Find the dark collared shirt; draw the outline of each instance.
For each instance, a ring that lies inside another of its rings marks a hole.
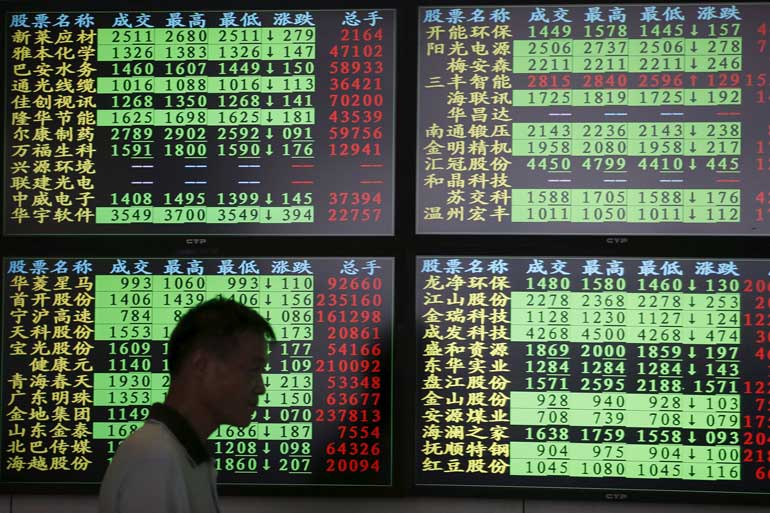
[[[147,420],[156,420],[164,424],[171,432],[185,449],[190,457],[197,465],[211,460],[211,456],[206,447],[185,417],[172,408],[162,403],[154,403],[150,409],[149,415]]]

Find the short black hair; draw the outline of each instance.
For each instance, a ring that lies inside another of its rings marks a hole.
[[[244,332],[257,334],[269,341],[275,340],[275,334],[269,323],[254,310],[234,300],[219,296],[201,303],[189,310],[180,318],[169,339],[168,354],[168,369],[172,377],[177,373],[185,359],[196,349],[201,348],[219,357],[223,357],[237,348],[235,336]]]

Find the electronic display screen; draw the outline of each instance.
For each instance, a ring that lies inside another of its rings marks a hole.
[[[2,384],[1,483],[99,483],[119,443],[142,424],[153,402],[163,402],[169,381],[165,359],[169,336],[179,316],[191,306],[220,295],[255,308],[271,323],[278,339],[269,344],[269,360],[264,377],[266,389],[249,427],[220,426],[208,440],[223,485],[391,485],[391,365],[393,258],[109,259],[4,258]]]
[[[766,235],[770,234],[767,189],[764,178],[770,167],[768,156],[768,39],[770,4],[662,3],[611,5],[590,4],[465,7],[421,7],[419,13],[417,228],[418,233]]]
[[[643,258],[466,257],[418,257],[417,267],[417,402],[416,481],[417,485],[707,492],[757,494],[768,493],[768,393],[770,260],[734,260]]]
[[[150,234],[392,235],[393,229],[395,70],[395,10],[372,10],[129,12],[15,12],[6,14],[5,97],[5,230],[7,234]]]

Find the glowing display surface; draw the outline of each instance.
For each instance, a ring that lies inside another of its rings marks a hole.
[[[390,234],[393,230],[393,171],[395,11],[369,9],[348,11],[84,12],[9,13],[6,18],[6,89],[5,227],[10,234],[144,233],[301,234],[321,235]]]
[[[165,363],[168,336],[180,315],[189,307],[214,296],[231,297],[256,309],[271,322],[278,340],[272,343],[264,380],[267,390],[249,427],[222,426],[211,435],[210,444],[222,484],[387,485],[391,482],[390,364],[393,260],[387,258],[239,259],[144,259],[4,259],[5,276],[3,309],[2,400],[2,483],[100,482],[109,459],[123,439],[143,423],[152,402],[163,401],[169,380]]]
[[[767,49],[770,6],[759,4],[712,5],[666,3],[622,6],[590,5],[495,7],[426,7],[420,9],[417,231],[422,233],[667,234],[709,234],[768,235],[768,197],[764,176],[768,169],[768,100]]]
[[[417,262],[418,380],[417,483],[424,485],[502,486],[767,493],[768,353],[768,300],[770,260],[686,260],[651,258],[421,258]]]

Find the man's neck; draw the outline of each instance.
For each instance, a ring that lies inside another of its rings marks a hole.
[[[175,410],[185,418],[199,437],[201,441],[205,442],[217,426],[208,413],[203,405],[188,393],[180,394],[177,387],[171,386],[167,394],[164,404]]]

